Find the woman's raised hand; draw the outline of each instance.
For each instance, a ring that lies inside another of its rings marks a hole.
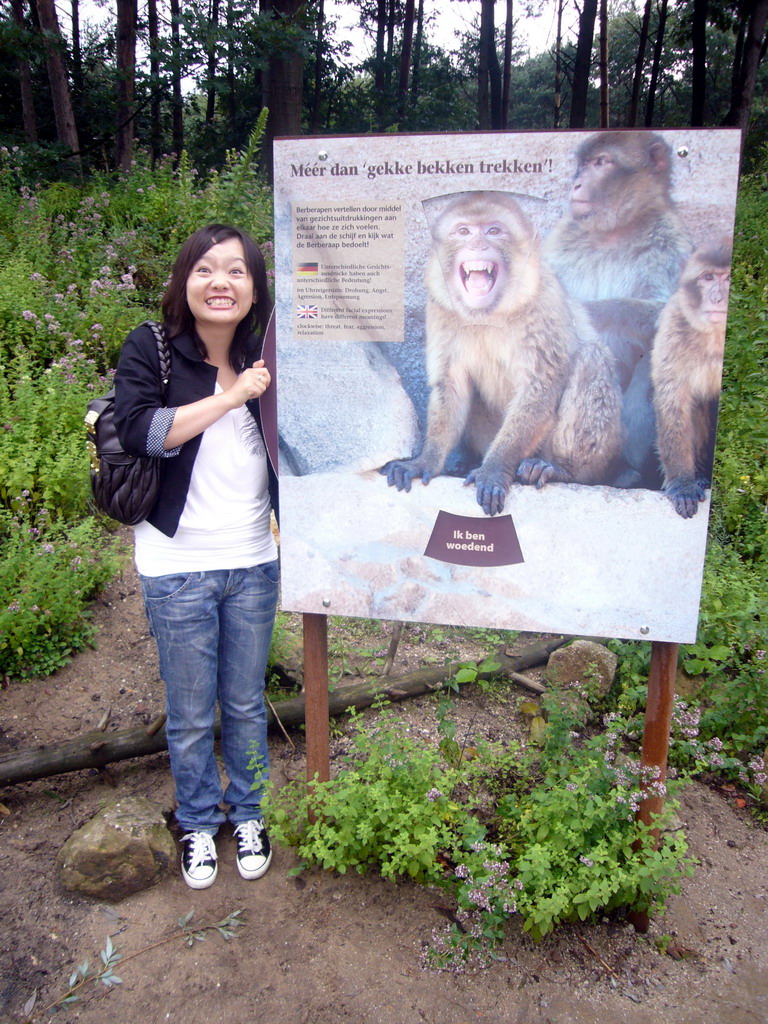
[[[227,393],[234,399],[241,399],[237,402],[238,406],[250,400],[260,397],[271,383],[271,376],[265,365],[263,360],[256,360],[252,366],[247,368],[239,375],[234,383],[227,389]]]

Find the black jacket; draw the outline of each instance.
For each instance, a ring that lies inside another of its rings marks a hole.
[[[171,368],[167,394],[163,402],[156,340],[149,326],[141,325],[129,334],[122,348],[115,377],[115,425],[121,444],[128,453],[139,456],[147,456],[150,425],[157,409],[162,406],[173,408],[190,403],[214,394],[217,374],[217,368],[206,363],[189,333],[170,338]],[[159,497],[147,520],[168,537],[174,535],[184,508],[194,463],[201,441],[201,434],[182,445],[176,454],[163,459],[163,471]],[[268,456],[269,492],[272,506],[277,515],[277,477]],[[258,399],[247,402],[247,407],[262,429]],[[246,366],[259,357],[259,341],[254,336],[252,351],[247,355]]]

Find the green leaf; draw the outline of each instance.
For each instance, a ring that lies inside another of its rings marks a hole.
[[[476,681],[478,674],[477,668],[473,667],[466,667],[458,670],[455,675],[455,681],[458,683],[470,683]]]

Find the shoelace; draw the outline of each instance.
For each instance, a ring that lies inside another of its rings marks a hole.
[[[261,852],[263,847],[260,833],[263,826],[259,821],[249,821],[237,827],[238,848],[241,853],[246,852],[257,854]]]
[[[184,841],[189,841],[191,846],[191,859],[190,868],[193,869],[207,860],[216,860],[216,852],[212,837],[206,833],[200,832],[187,834],[183,838]]]

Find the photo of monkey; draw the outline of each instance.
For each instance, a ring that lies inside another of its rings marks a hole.
[[[283,139],[275,142],[275,249],[282,604],[287,611],[686,643],[695,642],[707,530],[741,139],[738,130],[677,128],[536,132],[493,132]]]
[[[501,513],[512,482],[541,486],[549,482],[608,483],[621,449],[621,400],[613,358],[541,258],[539,241],[531,223],[508,193],[481,191],[455,196],[437,218],[433,228],[434,248],[426,267],[426,357],[430,389],[426,437],[419,456],[390,462],[383,468],[390,485],[407,492],[416,477],[426,484],[443,470],[450,451],[464,439],[478,463],[464,482],[475,487],[477,502],[489,517]]]
[[[680,516],[690,519],[696,512],[710,486],[724,351],[732,250],[729,239],[716,246],[698,249],[685,265],[679,287],[664,309],[653,344],[651,366],[657,437],[657,448],[663,471],[663,490]]]
[[[622,464],[613,482],[616,486],[659,488],[661,480],[653,446],[654,422],[649,370],[649,357],[658,319],[665,302],[676,289],[680,273],[692,248],[672,197],[672,150],[656,132],[611,131],[589,136],[575,151],[576,171],[570,195],[570,210],[547,237],[544,256],[571,297],[583,302],[596,331],[614,355],[624,397],[622,415],[624,439]]]

